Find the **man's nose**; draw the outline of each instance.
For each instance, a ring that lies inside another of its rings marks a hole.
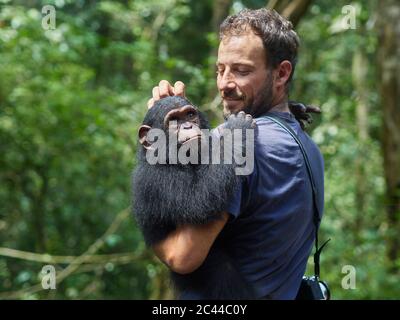
[[[225,71],[218,81],[218,86],[219,90],[228,91],[235,89],[236,85],[234,78],[231,72]]]

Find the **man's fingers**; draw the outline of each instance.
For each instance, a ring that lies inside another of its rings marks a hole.
[[[164,98],[169,96],[173,96],[174,95],[174,91],[173,88],[169,82],[165,80],[161,80],[159,84],[159,96],[160,98]]]
[[[154,100],[153,98],[152,98],[148,100],[147,105],[148,109],[149,109],[153,106],[155,101]]]
[[[183,82],[179,81],[178,80],[172,88],[171,84],[166,80],[161,80],[158,86],[154,87],[152,90],[152,98],[148,100],[147,105],[149,110],[152,106],[153,106],[155,102],[161,99],[169,96],[173,96],[175,95],[185,97],[185,86]]]
[[[185,97],[185,86],[183,82],[179,81],[175,82],[173,90],[174,91],[174,95],[178,96]]]
[[[158,86],[157,86],[153,88],[152,91],[152,99],[155,101],[160,100],[160,91]]]

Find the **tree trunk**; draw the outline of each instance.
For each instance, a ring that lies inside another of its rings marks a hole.
[[[309,7],[313,0],[301,0],[287,1],[289,0],[282,1],[274,0],[270,0],[267,5],[267,8],[275,10],[283,16],[292,22],[294,28],[307,11]]]
[[[212,30],[216,33],[217,37],[219,37],[219,28],[224,19],[228,16],[230,8],[232,4],[232,0],[217,0],[213,2],[213,15],[211,21]],[[216,85],[212,85],[208,90],[208,97],[206,101],[213,101],[210,103],[208,103],[208,107],[202,109],[208,113],[208,116],[219,118],[222,120],[221,113],[218,109],[220,102],[219,94]],[[217,57],[218,47],[213,46],[210,52],[210,57]],[[211,63],[209,66],[209,70],[210,74],[215,74],[215,64]]]
[[[32,168],[37,174],[41,179],[41,185],[38,190],[33,190],[29,179],[24,179],[22,182],[22,190],[26,197],[30,200],[31,206],[31,210],[32,220],[30,226],[35,239],[34,249],[38,252],[46,252],[46,245],[45,222],[45,201],[48,190],[48,179],[46,169],[38,166],[34,166],[30,168]],[[29,164],[25,167],[29,168]]]
[[[357,212],[356,213],[354,223],[356,230],[362,229],[363,223],[363,218],[366,208],[366,201],[368,192],[367,173],[366,167],[369,160],[362,156],[369,153],[367,151],[369,138],[368,127],[368,89],[367,87],[368,61],[363,50],[359,47],[355,52],[353,56],[352,67],[352,74],[353,84],[357,94],[356,119],[357,130],[359,146],[358,149],[358,156],[355,163],[356,185],[355,200]],[[357,234],[355,238],[360,240]]]
[[[396,0],[384,0],[379,3],[377,29],[379,42],[377,56],[378,71],[380,87],[381,105],[383,116],[383,122],[382,143],[386,189],[386,209],[388,217],[389,228],[387,249],[389,259],[392,264],[392,272],[400,269],[396,261],[399,257],[400,249],[400,180],[400,71],[400,30],[399,26],[400,16],[400,3]]]

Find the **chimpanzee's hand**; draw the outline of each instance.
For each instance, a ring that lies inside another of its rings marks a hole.
[[[309,105],[305,105],[301,103],[293,101],[289,101],[289,106],[290,110],[300,124],[303,130],[304,130],[306,126],[312,123],[313,119],[310,113],[321,113],[321,112],[320,108],[315,106]]]
[[[245,112],[241,111],[239,113],[235,115],[233,114],[229,116],[225,126],[225,128],[230,129],[254,129],[256,125],[255,121],[250,114],[245,114]]]
[[[148,100],[147,105],[149,110],[152,106],[153,106],[155,102],[161,99],[170,96],[178,96],[185,97],[185,85],[183,82],[179,81],[175,82],[174,87],[167,81],[165,80],[161,80],[158,86],[154,87],[152,91],[152,98]]]
[[[254,158],[254,130],[256,126],[256,122],[251,115],[242,111],[235,115],[230,115],[224,125],[225,129],[224,128],[223,141],[224,148],[220,148],[224,150],[223,158],[225,161],[225,143],[228,147],[228,151],[231,145],[233,147],[232,152],[232,163],[237,169],[242,170],[244,169],[241,160]],[[231,136],[229,135],[225,136],[225,131],[232,132]],[[238,133],[242,133],[239,136]],[[231,142],[230,139],[234,139]],[[251,129],[253,130],[246,130]],[[229,160],[229,154],[228,157]]]

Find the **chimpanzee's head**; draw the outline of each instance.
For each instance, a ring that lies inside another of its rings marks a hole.
[[[202,135],[201,129],[209,129],[209,124],[205,118],[194,105],[186,99],[178,96],[164,98],[156,102],[149,110],[146,115],[142,124],[139,129],[139,141],[144,148],[147,149],[151,148],[152,143],[148,137],[148,134],[151,129],[159,129],[163,130],[167,138],[167,146],[170,142],[167,137],[172,134],[176,139],[178,148],[189,143],[198,143],[201,141]]]

